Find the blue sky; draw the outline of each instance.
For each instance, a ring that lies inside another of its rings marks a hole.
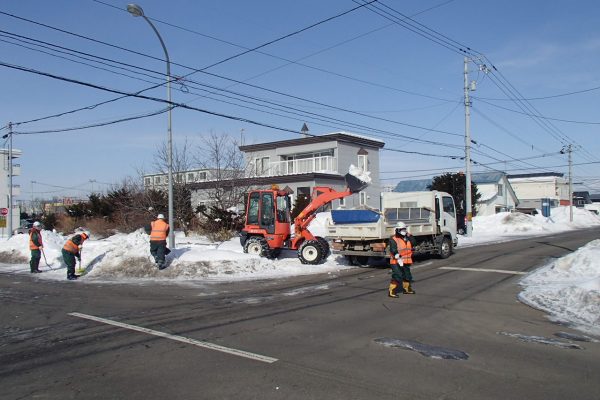
[[[462,156],[464,143],[463,56],[422,37],[364,7],[309,30],[211,68],[208,72],[296,97],[283,96],[202,73],[193,74],[185,88],[174,84],[173,99],[179,103],[297,131],[305,121],[313,134],[344,130],[385,139],[387,148],[446,156]],[[479,71],[476,64],[470,63],[470,78],[477,81],[471,121],[472,137],[478,144],[473,150],[474,170],[488,171],[492,168],[515,173],[556,171],[566,172],[566,156],[557,154],[566,143],[575,143],[574,162],[574,173],[583,190],[600,191],[598,131],[598,108],[600,77],[600,32],[597,27],[600,3],[593,1],[507,1],[499,2],[427,0],[385,1],[379,7],[389,6],[436,31],[487,56],[486,65],[498,68],[492,76]],[[79,196],[136,175],[141,169],[152,173],[156,149],[166,138],[166,113],[147,118],[80,131],[14,136],[14,147],[22,150],[22,174],[14,180],[22,186],[21,200],[40,197],[70,195]],[[199,69],[357,6],[351,0],[319,1],[171,1],[145,0],[139,3],[149,16],[181,28],[155,22],[166,43],[173,63]],[[85,40],[1,14],[0,61],[127,92],[135,92],[151,86],[151,82],[162,82],[151,71],[164,72],[165,63]],[[50,2],[26,0],[2,3],[0,11],[160,58],[164,57],[159,42],[147,24],[124,11],[127,1],[59,0]],[[1,125],[42,117],[116,98],[113,94],[0,66]],[[210,131],[238,137],[244,128],[246,144],[294,137],[298,135],[189,110],[173,110],[173,133],[177,145],[186,139],[196,146]],[[113,120],[159,110],[163,105],[151,101],[128,98],[81,112],[16,127],[17,133],[66,128]],[[464,170],[463,160],[386,151],[381,154],[382,179],[391,184],[406,178],[423,178],[447,170]],[[7,34],[20,35],[150,70],[150,77],[121,70],[124,76],[27,49]],[[280,116],[225,103],[232,100],[200,91],[197,84],[209,85],[340,120],[324,124],[312,117]],[[530,101],[525,104],[541,116],[588,123],[575,123],[533,118],[510,110],[523,111],[499,89],[499,76]],[[427,140],[443,146],[390,136],[380,131]],[[172,73],[181,77],[191,70],[173,64]],[[164,86],[144,93],[165,99]],[[363,115],[333,110],[324,105],[355,111]],[[539,99],[579,91],[584,93]],[[286,62],[281,59],[296,60],[303,65]],[[351,128],[347,124],[360,124],[364,128]],[[59,187],[74,187],[78,190],[64,190]],[[526,165],[513,159],[526,159]]]

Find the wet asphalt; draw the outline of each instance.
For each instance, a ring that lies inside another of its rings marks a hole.
[[[0,324],[0,399],[523,399],[600,399],[600,342],[579,340],[581,332],[550,321],[545,314],[517,301],[521,275],[444,269],[439,267],[476,268],[528,272],[599,237],[600,229],[591,229],[504,243],[460,249],[449,259],[420,259],[413,269],[415,294],[393,299],[386,295],[389,274],[386,268],[358,268],[335,273],[281,280],[187,285],[147,284],[143,285],[45,281],[28,274],[0,273]],[[78,313],[197,341],[201,341],[276,359],[270,363],[126,328],[69,315]],[[562,346],[523,339],[536,336],[577,346]]]

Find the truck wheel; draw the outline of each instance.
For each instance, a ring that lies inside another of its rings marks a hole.
[[[323,259],[323,255],[324,251],[319,241],[315,240],[309,240],[304,242],[298,251],[298,256],[300,260],[304,264],[319,264]]]
[[[323,249],[323,258],[327,258],[330,254],[330,248],[329,244],[327,240],[321,237],[316,237],[316,239],[319,243]]]
[[[267,241],[262,237],[255,236],[248,238],[244,246],[244,252],[250,254],[258,255],[262,257],[265,257],[270,254],[270,250]]]
[[[438,254],[441,259],[445,259],[449,257],[452,253],[452,244],[451,240],[447,237],[444,237],[439,246],[438,250]]]

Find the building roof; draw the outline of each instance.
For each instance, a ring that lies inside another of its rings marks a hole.
[[[402,192],[427,191],[429,190],[428,186],[432,184],[432,179],[421,179],[419,180],[412,180],[402,181],[398,182],[397,187],[392,191],[397,192]]]
[[[519,174],[514,174],[508,175],[509,180],[510,179],[521,178],[529,178],[550,177],[564,177],[564,173],[552,172],[545,172],[541,173],[537,173]]]
[[[486,172],[484,173],[472,173],[471,178],[472,182],[476,184],[483,184],[498,183],[506,174],[502,172]]]
[[[384,148],[385,142],[375,139],[351,133],[343,132],[328,133],[330,134],[293,139],[239,146],[240,151],[245,152],[251,152],[267,150],[285,147],[297,146],[301,145],[334,141],[350,143],[359,145],[380,148]]]
[[[260,177],[243,178],[217,181],[209,181],[189,184],[190,189],[209,189],[214,188],[216,184],[224,186],[231,185],[242,186],[240,185],[255,186],[268,186],[274,184],[283,184],[321,179],[336,180],[345,183],[345,177],[337,174],[319,173],[304,173],[306,174],[284,175]]]

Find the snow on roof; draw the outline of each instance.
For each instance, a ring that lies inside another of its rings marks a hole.
[[[498,193],[497,190],[491,190],[480,193],[482,194],[478,202],[486,202],[492,199],[497,196]]]

